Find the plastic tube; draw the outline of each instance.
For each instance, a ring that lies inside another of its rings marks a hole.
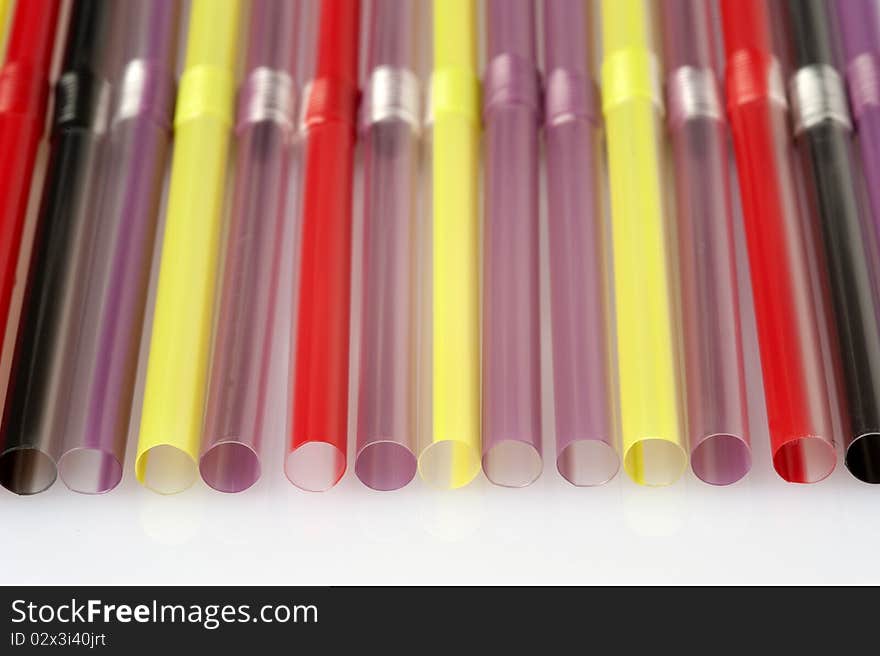
[[[75,0],[61,72],[56,88],[56,99],[48,165],[25,288],[0,438],[0,484],[18,494],[35,494],[46,489],[55,481],[72,382],[73,357],[70,338],[81,320],[85,288],[95,228],[95,203],[107,109],[106,48],[111,9],[111,0]]]
[[[612,380],[610,366],[608,275],[601,197],[600,107],[597,90],[590,71],[588,4],[579,0],[543,0],[545,64],[545,107],[544,111],[547,172],[547,194],[554,389],[554,415],[556,432],[557,470],[572,484],[582,486],[601,485],[614,477],[620,466],[614,432]]]
[[[5,47],[7,30],[9,22],[9,18],[14,0],[0,0],[0,55],[1,57]]]
[[[367,78],[362,115],[362,137],[365,144],[363,290],[358,407],[356,473],[359,479],[374,490],[393,490],[405,486],[416,473],[415,374],[416,359],[415,292],[415,239],[417,215],[419,136],[420,131],[419,82],[416,71],[419,3],[393,0],[372,0],[370,6]]]
[[[843,78],[835,68],[829,15],[823,0],[805,0],[785,4],[790,47],[795,67],[789,86],[794,117],[794,129],[804,171],[808,180],[807,191],[814,219],[823,238],[829,285],[834,313],[847,406],[848,430],[845,435],[846,464],[852,474],[864,482],[880,483],[880,327],[875,283],[877,279],[875,235],[867,218],[863,217],[851,138],[852,127]]]
[[[323,491],[336,484],[346,469],[347,441],[349,353],[351,218],[355,126],[357,109],[358,39],[360,1],[356,0],[321,0],[316,48],[316,65],[306,93],[303,115],[304,142],[301,252],[297,319],[294,343],[293,408],[290,439],[285,462],[285,474],[294,485],[309,491]]]
[[[483,470],[490,482],[510,488],[530,485],[542,471],[538,241],[538,132],[540,85],[536,64],[534,3],[530,0],[489,0],[487,7],[488,62],[484,76],[483,111],[485,126],[485,182],[482,383],[483,394],[482,457]]]
[[[104,193],[97,216],[96,241],[86,288],[84,318],[67,337],[74,359],[70,408],[64,427],[63,454],[59,463],[61,478],[70,489],[84,493],[104,493],[114,488],[122,478],[124,460],[150,274],[155,235],[171,141],[180,5],[179,0],[129,0],[119,5],[120,67],[113,77],[114,95],[107,149]]]
[[[872,239],[865,238],[866,244],[870,241],[876,243],[880,230],[880,3],[876,0],[850,0],[834,3],[841,28],[842,44],[845,57],[845,71],[861,163],[870,202],[873,232]],[[857,440],[847,449],[846,462],[851,471],[861,479],[875,481],[880,475],[872,440],[868,441]]]
[[[665,43],[668,122],[677,179],[677,224],[686,381],[687,420],[692,470],[702,481],[719,486],[734,483],[748,473],[752,461],[749,437],[734,245],[732,210],[724,113],[715,72],[714,24],[709,0],[663,0],[662,9]]]
[[[175,117],[175,140],[166,220],[135,469],[139,482],[160,493],[175,493],[188,487],[195,479],[206,392],[217,257],[219,251],[230,129],[233,121],[234,75],[240,15],[240,0],[192,0],[185,68],[180,81]]]
[[[18,3],[11,24],[6,58],[0,73],[0,331],[4,338],[8,329],[11,298],[15,282],[23,229],[37,152],[44,128],[48,98],[49,78],[59,7],[57,0],[34,0]]]
[[[722,10],[727,60],[726,83],[728,110],[733,133],[740,184],[773,460],[776,471],[787,481],[806,483],[822,480],[832,472],[836,459],[831,429],[831,413],[820,340],[820,326],[811,286],[806,234],[807,225],[800,214],[794,186],[786,123],[787,106],[780,71],[771,49],[768,8],[762,0],[722,0]]]
[[[210,487],[225,492],[239,492],[253,485],[261,477],[261,448],[264,441],[275,305],[289,167],[290,139],[294,125],[294,98],[293,67],[299,2],[284,0],[254,0],[251,6],[246,69],[240,90],[236,132],[235,181],[224,264],[200,464],[201,477]]]
[[[472,0],[433,0],[433,69],[430,97],[430,115],[432,124],[431,183],[432,243],[430,360],[424,367],[430,380],[430,420],[428,429],[420,433],[419,470],[423,479],[436,487],[457,488],[468,484],[480,472],[480,345],[478,220],[479,140],[479,85],[476,72],[476,10]]]
[[[880,235],[880,3],[876,0],[846,0],[833,3],[839,19],[846,66],[845,70],[852,110],[869,197],[875,233]]]
[[[624,468],[635,482],[647,485],[667,485],[677,480],[688,463],[679,418],[679,379],[675,352],[673,308],[670,286],[663,179],[661,175],[661,118],[663,107],[659,86],[658,63],[650,44],[649,11],[643,0],[602,0],[604,60],[602,68],[603,111],[605,115],[610,176],[621,422]]]

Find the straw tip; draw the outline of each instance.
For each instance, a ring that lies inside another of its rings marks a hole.
[[[379,439],[372,441],[361,448],[355,459],[355,474],[362,483],[373,490],[382,491],[392,491],[405,487],[414,477],[417,471],[417,460],[412,450],[404,443],[391,439]]]
[[[467,485],[479,474],[481,467],[481,458],[477,448],[465,441],[454,439],[441,439],[433,442],[424,449],[418,459],[418,469],[422,479],[430,485],[440,489],[456,489]]]
[[[824,436],[812,435],[793,437],[780,445],[773,453],[773,465],[778,474],[787,482],[806,484],[820,482],[829,476],[836,467],[837,456],[833,442]]]
[[[69,489],[75,492],[85,494],[104,494],[114,489],[122,479],[123,473],[123,466],[121,460],[111,453],[102,449],[87,447],[78,447],[66,451],[59,460],[58,466],[60,478]]]
[[[244,491],[253,486],[259,479],[261,475],[261,463],[259,455],[250,445],[238,440],[228,439],[213,443],[202,455],[199,462],[199,471],[202,479],[208,486],[217,491],[227,493],[236,493]]]
[[[161,444],[147,449],[138,455],[135,464],[135,470],[138,481],[147,488],[159,494],[166,495],[176,494],[189,488],[195,482],[197,466],[194,458],[187,452],[169,444]]]
[[[847,447],[845,455],[845,464],[852,475],[860,481],[871,484],[880,484],[880,432],[869,432],[857,436]]]
[[[337,484],[344,474],[346,467],[346,454],[336,446],[328,442],[315,440],[306,442],[292,450],[286,457],[284,467],[285,474],[293,485],[305,491],[314,492],[321,492],[329,490]]]
[[[704,482],[711,485],[722,486],[730,485],[742,479],[750,471],[752,462],[751,450],[748,440],[741,435],[729,433],[714,433],[697,439],[691,453],[691,467],[695,475]]]
[[[688,460],[686,451],[679,442],[664,438],[652,437],[646,437],[635,441],[625,452],[623,462],[625,471],[635,483],[650,487],[661,487],[671,485],[678,481],[686,469]]]
[[[562,477],[574,486],[581,487],[593,487],[602,485],[612,480],[620,469],[620,459],[616,450],[609,439],[574,439],[558,452],[556,463],[557,469]]]
[[[46,490],[53,484],[57,476],[57,466],[53,458],[46,452],[35,447],[20,446],[8,449],[0,455],[0,485],[13,493],[24,496],[37,494]]]
[[[540,452],[531,442],[514,439],[503,439],[498,441],[484,453],[482,460],[482,469],[488,480],[497,486],[512,488],[521,488],[529,486],[537,480],[543,470],[543,460]]]

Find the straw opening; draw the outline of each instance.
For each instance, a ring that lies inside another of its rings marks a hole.
[[[707,484],[723,486],[733,484],[745,476],[751,468],[751,449],[742,437],[735,435],[719,433],[706,436],[697,444],[691,455],[691,466],[695,475]]]
[[[627,451],[624,458],[624,468],[628,475],[638,484],[649,486],[663,486],[670,485],[677,481],[685,470],[687,463],[687,456],[683,448],[676,443],[664,439],[654,438],[647,438],[636,442]]]
[[[123,470],[122,463],[112,454],[100,449],[85,447],[79,447],[71,450],[64,454],[59,462],[59,473],[62,480],[67,487],[73,491],[86,494],[102,494],[108,492],[116,487],[122,478]]]
[[[417,470],[417,460],[412,451],[401,443],[390,440],[381,440],[372,442],[363,447],[356,457],[355,464],[355,474],[364,484],[374,490],[385,491],[400,489],[411,481]]]
[[[880,433],[867,433],[855,438],[846,450],[845,463],[850,472],[858,479],[866,483],[876,484],[880,483]]]
[[[824,438],[812,436],[790,440],[780,447],[773,456],[774,467],[779,475],[786,481],[796,483],[814,483],[822,480],[832,473],[836,463],[836,455],[832,444]]]
[[[558,472],[570,483],[579,487],[588,487],[602,485],[613,479],[620,467],[620,460],[615,449],[605,441],[596,439],[582,439],[572,442],[559,452],[556,463]]]
[[[181,449],[168,445],[159,445],[146,450],[138,459],[136,463],[136,470],[139,480],[148,488],[160,494],[175,494],[183,491],[192,485],[196,477],[196,465],[192,458]]]
[[[504,439],[495,444],[483,457],[482,464],[483,470],[489,480],[496,485],[513,488],[525,487],[533,483],[541,473],[543,466],[543,460],[540,453],[531,443],[512,439]]]
[[[0,457],[0,485],[16,494],[23,495],[30,495],[39,493],[49,488],[54,482],[57,476],[57,468],[55,462],[46,452],[34,447],[18,447],[5,451]]]
[[[288,454],[285,463],[285,473],[288,479],[296,486],[306,491],[318,492],[330,489],[341,479],[346,467],[345,455],[338,447],[326,442],[311,441],[305,443]]]
[[[201,457],[199,464],[200,475],[206,484],[217,491],[229,493],[235,493],[243,491],[249,488],[259,480],[261,473],[261,465],[259,455],[248,445],[239,441],[224,441],[213,444]]]
[[[419,471],[423,479],[429,484],[442,489],[452,489],[461,487],[470,483],[479,472],[481,464],[478,452],[464,441],[447,439],[434,442],[425,448],[419,458],[418,465]]]

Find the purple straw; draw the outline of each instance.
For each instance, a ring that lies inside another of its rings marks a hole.
[[[833,3],[836,8],[843,36],[842,42],[846,63],[846,73],[853,116],[855,123],[876,232],[880,235],[880,0],[846,0]]]
[[[693,472],[703,481],[717,485],[728,485],[744,477],[751,467],[751,451],[748,433],[745,383],[735,263],[732,211],[724,114],[714,67],[714,27],[709,0],[662,0],[667,78],[668,120],[676,173],[677,223],[685,365],[687,385],[688,434]]]
[[[488,0],[488,63],[484,79],[485,163],[485,191],[483,325],[483,469],[488,479],[495,484],[511,487],[529,486],[539,475],[542,468],[540,372],[538,173],[538,129],[540,93],[535,51],[533,0]]]
[[[608,275],[600,187],[601,173],[599,99],[590,69],[587,3],[582,0],[544,0],[545,92],[545,120],[552,333],[557,469],[570,483],[581,486],[599,485],[613,478],[619,467],[614,430],[609,336]]]
[[[251,9],[245,77],[240,89],[236,134],[235,182],[225,256],[206,410],[205,427],[199,466],[202,479],[214,489],[224,492],[240,492],[252,486],[261,476],[261,454],[270,397],[268,390],[275,309],[288,182],[290,139],[293,128],[293,71],[298,3],[287,0],[254,0]]]
[[[415,231],[418,172],[419,86],[415,71],[417,51],[416,2],[393,0],[373,0],[370,4],[369,46],[361,132],[365,145],[364,172],[363,296],[358,399],[357,448],[354,472],[365,485],[378,490],[393,490],[405,486],[416,474],[415,390]]]
[[[85,313],[76,342],[72,396],[59,468],[62,479],[71,490],[86,493],[106,493],[121,481],[157,220],[171,138],[180,4],[178,0],[128,0],[119,7],[125,14],[116,24],[125,27],[125,33],[119,36],[123,67],[113,81],[115,102],[109,138],[108,171],[104,196],[97,218],[97,240],[86,291]]]

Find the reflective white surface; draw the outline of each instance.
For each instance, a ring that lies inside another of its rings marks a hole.
[[[2,584],[296,584],[523,583],[880,583],[875,561],[880,532],[879,491],[856,482],[840,469],[827,481],[811,487],[794,487],[777,479],[763,450],[750,478],[728,489],[711,488],[691,476],[669,489],[641,489],[622,477],[599,489],[576,489],[550,470],[532,487],[521,490],[494,488],[483,480],[457,492],[436,492],[417,482],[399,493],[372,493],[349,474],[336,489],[320,494],[302,492],[290,486],[277,467],[253,489],[238,496],[222,495],[200,484],[180,495],[165,498],[138,487],[130,474],[118,491],[103,497],[75,496],[60,485],[37,497],[0,496],[0,556],[7,564],[0,578]]]

